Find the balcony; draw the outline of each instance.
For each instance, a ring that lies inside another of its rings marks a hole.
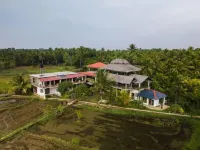
[[[140,85],[140,88],[139,85],[131,85],[133,86],[127,85],[128,86],[121,84],[119,84],[112,87],[115,88],[122,90],[135,90],[140,91],[146,88],[148,87],[145,85]]]

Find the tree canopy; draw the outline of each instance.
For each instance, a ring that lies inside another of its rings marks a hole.
[[[0,70],[8,68],[13,68],[19,66],[26,66],[39,65],[41,62],[45,65],[60,65],[58,64],[74,66],[78,68],[82,68],[87,65],[99,61],[108,63],[112,60],[118,58],[126,59],[131,63],[142,68],[141,74],[147,75],[152,78],[151,87],[152,88],[167,94],[168,98],[167,97],[168,102],[172,104],[176,103],[182,106],[184,109],[187,108],[191,110],[198,110],[200,107],[199,101],[200,97],[197,93],[198,86],[194,80],[199,80],[200,70],[200,48],[195,48],[191,46],[186,49],[159,49],[161,48],[146,49],[136,48],[135,44],[131,44],[128,49],[123,50],[111,50],[103,48],[101,49],[96,49],[84,47],[83,46],[76,48],[59,48],[51,49],[53,48],[45,49],[13,49],[15,48],[1,49],[0,52]],[[190,88],[194,86],[195,90]],[[101,84],[98,84],[100,88]]]

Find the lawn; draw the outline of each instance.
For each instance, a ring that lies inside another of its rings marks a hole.
[[[11,85],[9,84],[12,79],[13,76],[19,73],[23,73],[28,75],[29,74],[35,74],[40,73],[39,66],[28,66],[24,67],[19,67],[11,69],[7,69],[0,72],[0,92],[2,93],[8,91],[11,87]],[[44,68],[44,72],[49,73],[49,72],[53,72],[68,71],[68,70],[72,71],[76,71],[77,70],[73,67],[54,66],[45,66]]]

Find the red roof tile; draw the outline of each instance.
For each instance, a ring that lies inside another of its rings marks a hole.
[[[82,74],[88,76],[95,77],[97,75],[93,72],[88,72],[90,71],[86,72],[79,72]]]
[[[88,65],[89,68],[97,68],[95,69],[101,68],[105,66],[105,64],[101,62],[99,62],[92,64]]]
[[[62,78],[56,77],[46,77],[44,78],[40,78],[40,81],[43,82],[52,81],[56,80],[60,80]]]
[[[43,82],[51,81],[64,79],[68,79],[82,77],[86,75],[79,73],[75,74],[71,74],[67,75],[63,78],[57,76],[51,77],[40,78],[40,81]]]
[[[76,74],[71,74],[66,76],[67,79],[76,78],[86,76],[83,74],[78,73]]]

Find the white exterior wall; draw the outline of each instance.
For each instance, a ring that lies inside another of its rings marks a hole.
[[[154,103],[153,107],[154,105],[155,107],[161,105],[159,103],[159,99],[155,99],[157,100],[154,99]]]
[[[45,96],[45,89],[43,88],[37,87],[37,94],[41,96]],[[43,92],[41,94],[40,90],[43,89]]]
[[[54,94],[60,96],[61,96],[60,92],[58,92],[56,87],[54,88],[50,88],[50,94]]]

